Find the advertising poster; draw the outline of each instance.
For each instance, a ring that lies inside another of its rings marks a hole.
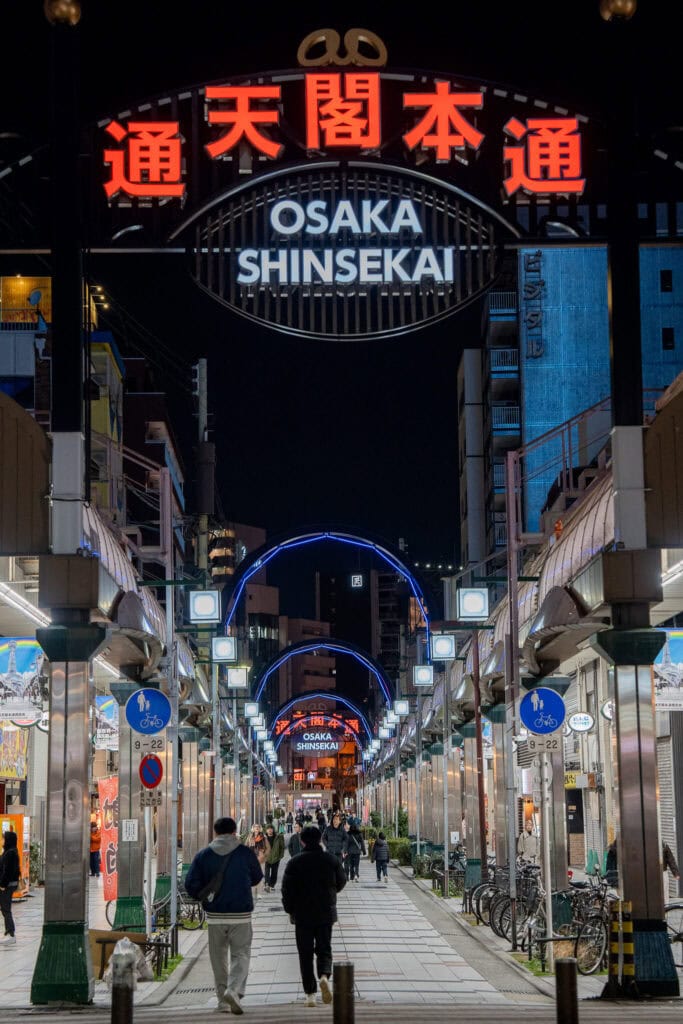
[[[119,740],[119,711],[118,704],[111,695],[97,695],[95,699],[95,722],[94,745],[95,749],[103,750],[118,750]]]
[[[655,698],[656,711],[683,711],[683,630],[667,630],[667,639],[653,666]]]
[[[117,896],[117,862],[119,806],[118,795],[118,776],[112,776],[98,780],[98,790],[100,810],[102,839],[101,848],[101,869],[103,880],[103,897],[105,901],[115,900]]]
[[[7,780],[25,780],[27,775],[29,730],[13,725],[10,721],[0,720],[0,778]]]
[[[0,721],[16,719],[34,722],[42,717],[42,703],[40,679],[42,666],[45,657],[41,647],[34,638],[1,638],[0,643]]]

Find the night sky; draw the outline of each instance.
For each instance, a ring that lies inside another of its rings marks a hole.
[[[405,537],[413,560],[458,561],[456,368],[462,344],[479,344],[479,308],[401,338],[343,345],[292,339],[250,324],[204,296],[173,260],[138,258],[100,260],[92,268],[117,305],[141,324],[159,373],[159,386],[169,391],[188,465],[194,429],[188,388],[191,362],[207,356],[222,509],[229,519],[261,525],[273,533],[325,524],[395,542]],[[136,3],[82,0],[82,102],[84,119],[114,113],[159,92],[243,73],[296,67],[296,49],[306,33],[322,27],[371,29],[386,42],[390,68],[417,68],[469,75],[543,95],[549,101],[589,111],[599,105],[611,80],[610,39],[619,32],[655,142],[670,146],[672,137],[657,133],[679,116],[680,90],[676,77],[678,42],[667,1],[643,0],[631,25],[608,26],[599,18],[597,1],[415,5],[409,18],[397,4],[238,4],[221,0],[140,0]],[[0,159],[6,159],[7,146],[30,148],[45,140],[49,122],[49,31],[40,0],[4,0],[2,15],[3,60],[0,65]],[[6,141],[5,132],[20,132],[23,141]],[[637,50],[628,55],[629,39],[637,39]]]

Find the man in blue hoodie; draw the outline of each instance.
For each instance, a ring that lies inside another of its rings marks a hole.
[[[241,1003],[245,991],[251,955],[253,897],[251,889],[263,880],[263,872],[254,851],[242,844],[236,833],[236,821],[228,817],[217,819],[214,824],[215,839],[195,855],[185,880],[185,889],[195,899],[224,867],[220,888],[212,900],[202,903],[207,914],[209,955],[214,976],[219,1011],[238,1014],[244,1013]]]

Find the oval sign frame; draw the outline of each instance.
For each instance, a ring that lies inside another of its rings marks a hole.
[[[569,729],[576,733],[585,733],[590,731],[595,725],[595,719],[590,713],[583,711],[573,713],[573,714],[568,717],[567,722]],[[583,724],[578,727],[572,722],[576,719],[590,720],[589,724]]]
[[[419,171],[386,163],[322,161],[283,168],[239,185],[218,196],[172,233],[171,240],[185,239],[194,249],[190,271],[197,285],[218,302],[247,319],[289,335],[331,342],[365,341],[396,336],[425,327],[449,317],[484,295],[497,279],[501,246],[518,237],[519,231],[488,206],[450,183]]]

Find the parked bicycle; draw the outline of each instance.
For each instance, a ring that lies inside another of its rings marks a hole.
[[[672,951],[675,965],[679,968],[683,967],[683,902],[678,902],[665,905],[665,916],[667,928],[667,936],[672,947]]]

